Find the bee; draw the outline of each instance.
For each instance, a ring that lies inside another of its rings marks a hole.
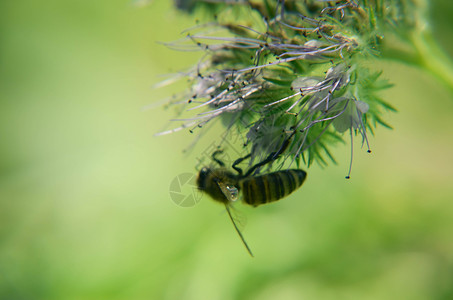
[[[224,167],[224,163],[217,159],[216,155],[222,151],[216,151],[212,156],[214,160],[222,167],[216,168],[203,167],[198,174],[197,183],[198,189],[211,196],[213,200],[223,203],[234,226],[249,254],[253,257],[252,253],[237,225],[230,209],[230,205],[234,202],[238,200],[240,191],[242,194],[242,198],[245,204],[250,205],[255,207],[261,205],[277,201],[289,195],[301,186],[305,180],[307,175],[305,171],[298,169],[293,169],[283,170],[261,175],[252,175],[254,170],[275,158],[280,153],[273,153],[265,160],[250,168],[244,176],[242,170],[237,167],[237,164],[249,156],[239,159],[232,165],[238,174],[235,174]]]
[[[205,167],[200,170],[197,181],[198,188],[208,194],[215,200],[219,202],[229,204],[227,203],[237,201],[239,192],[242,191],[243,197],[243,201],[247,204],[255,207],[261,205],[277,201],[289,195],[302,185],[306,177],[306,172],[299,169],[291,169],[278,171],[262,175],[244,177],[241,175],[237,175],[223,168],[216,169]]]

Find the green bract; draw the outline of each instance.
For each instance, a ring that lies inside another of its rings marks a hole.
[[[184,124],[180,127],[163,133],[169,133],[180,129],[203,130],[205,125],[216,120],[221,120],[227,130],[237,132],[244,137],[244,145],[251,154],[250,162],[259,161],[280,150],[285,141],[289,142],[279,159],[284,162],[309,165],[314,162],[327,164],[326,157],[334,161],[330,148],[343,139],[343,134],[347,131],[360,135],[368,146],[367,134],[378,124],[390,127],[382,119],[382,113],[386,110],[395,111],[393,107],[377,96],[377,92],[391,85],[380,78],[380,72],[368,68],[365,63],[380,56],[385,32],[392,29],[396,35],[404,28],[415,27],[414,1],[320,1],[196,1],[186,2],[184,7],[217,14],[212,20],[187,31],[187,36],[180,41],[167,44],[171,48],[183,50],[200,50],[203,54],[198,64],[184,75],[190,81],[190,90],[182,96],[176,104],[182,106],[181,111],[189,111],[193,116],[177,119]]]

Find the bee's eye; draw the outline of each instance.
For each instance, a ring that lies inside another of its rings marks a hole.
[[[210,173],[210,169],[206,167],[204,167],[200,170],[199,174],[200,178],[201,176],[205,177]]]
[[[206,186],[206,179],[211,171],[209,168],[205,167],[204,167],[200,170],[197,181],[197,185],[200,189],[204,189]]]

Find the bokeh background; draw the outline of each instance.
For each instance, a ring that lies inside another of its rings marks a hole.
[[[156,42],[179,39],[181,31],[195,24],[194,18],[171,10],[171,1],[157,0],[142,8],[129,1],[48,0],[0,1],[0,299],[413,299],[453,299],[453,126],[451,119],[453,104],[451,91],[422,71],[392,62],[376,65],[395,86],[382,95],[400,111],[384,116],[395,130],[379,128],[370,140],[373,153],[368,155],[356,142],[352,179],[345,181],[349,160],[349,146],[339,147],[335,154],[339,164],[323,168],[315,165],[309,169],[307,182],[298,192],[283,201],[256,209],[240,208],[247,219],[244,234],[256,257],[249,257],[221,206],[205,198],[192,208],[183,208],[170,201],[169,184],[178,174],[195,172],[196,159],[221,129],[217,127],[188,154],[181,153],[195,137],[185,131],[157,138],[152,135],[162,129],[173,116],[171,110],[143,108],[170,95],[185,83],[166,89],[151,88],[164,74],[184,69],[196,61],[199,54],[173,52]],[[435,35],[448,53],[453,54],[451,1],[432,1]]]

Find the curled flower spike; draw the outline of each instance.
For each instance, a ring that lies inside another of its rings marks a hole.
[[[367,133],[378,124],[388,126],[381,118],[383,110],[395,110],[376,95],[379,90],[390,86],[379,78],[380,73],[369,70],[362,62],[379,56],[382,24],[398,22],[410,22],[409,17],[399,20],[389,17],[381,5],[392,1],[357,1],[350,0],[328,1],[319,0],[303,1],[191,1],[191,10],[196,7],[220,12],[215,20],[188,30],[185,37],[179,41],[166,44],[170,48],[186,51],[198,50],[204,53],[198,64],[191,70],[182,74],[189,80],[190,89],[179,99],[171,104],[181,106],[180,115],[173,121],[182,122],[180,126],[159,134],[171,133],[187,128],[192,132],[215,120],[221,120],[227,131],[239,132],[245,140],[244,145],[250,154],[250,164],[260,161],[279,150],[285,143],[285,150],[279,157],[282,166],[287,161],[287,166],[294,162],[298,165],[302,162],[309,165],[315,161],[323,165],[327,164],[326,156],[335,163],[330,148],[343,140],[342,136],[347,130],[361,135],[368,145]],[[181,5],[190,2],[178,1]]]

